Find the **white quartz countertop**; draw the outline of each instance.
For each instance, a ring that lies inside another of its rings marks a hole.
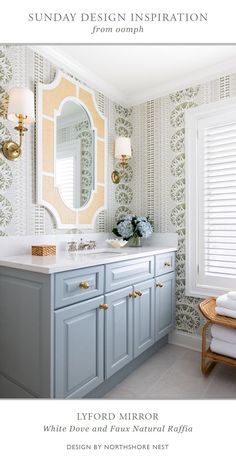
[[[146,246],[137,248],[126,247],[122,249],[102,248],[94,250],[80,251],[76,257],[69,256],[66,252],[62,252],[55,256],[42,257],[27,255],[22,255],[6,257],[0,259],[0,266],[1,266],[48,274],[88,267],[127,260],[169,252],[176,251],[176,247],[159,246],[151,247]]]

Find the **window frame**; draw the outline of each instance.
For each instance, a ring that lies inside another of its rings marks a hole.
[[[185,117],[185,154],[186,158],[185,163],[186,197],[185,195],[186,211],[186,279],[185,290],[187,296],[201,297],[210,296],[218,296],[230,290],[235,290],[236,286],[236,278],[216,277],[217,281],[217,285],[213,285],[209,284],[209,279],[204,281],[204,275],[200,273],[199,269],[200,255],[203,250],[200,246],[200,230],[199,232],[200,222],[199,218],[201,199],[201,179],[199,173],[201,158],[198,159],[198,128],[199,122],[205,119],[218,116],[222,118],[222,111],[226,110],[232,112],[234,109],[236,115],[236,97],[199,106],[186,110]]]

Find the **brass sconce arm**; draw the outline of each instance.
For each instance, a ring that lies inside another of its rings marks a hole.
[[[25,126],[25,124],[31,124],[35,121],[34,110],[34,95],[32,91],[26,88],[22,87],[13,87],[9,92],[8,111],[7,115],[7,119],[12,122],[17,122],[17,126],[15,128],[19,133],[20,140],[18,144],[12,140],[5,141],[2,146],[2,150],[5,157],[9,160],[15,161],[21,154],[22,150],[22,144],[24,133],[28,130]]]
[[[11,140],[4,142],[3,147],[3,153],[6,158],[13,161],[17,159],[21,154],[22,142],[24,134],[28,129],[24,126],[24,120],[26,117],[22,114],[18,114],[20,115],[17,115],[19,122],[18,121],[18,126],[14,127],[17,131],[19,131],[20,140],[19,144]]]
[[[128,165],[128,160],[126,156],[124,155],[121,156],[121,160],[119,163],[120,168],[122,168],[119,171],[115,170],[112,172],[111,176],[113,183],[118,184],[123,176],[124,176],[126,169]]]

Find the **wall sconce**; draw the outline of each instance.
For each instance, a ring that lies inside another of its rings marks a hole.
[[[113,171],[111,176],[113,183],[118,184],[123,176],[124,176],[126,168],[128,165],[128,159],[131,158],[131,145],[130,138],[124,137],[117,137],[115,141],[115,158],[120,160],[119,161],[120,171],[115,170]]]
[[[11,140],[4,142],[2,148],[4,156],[9,160],[15,160],[21,155],[22,147],[22,141],[24,134],[28,129],[23,124],[31,124],[35,121],[34,112],[34,96],[33,92],[26,88],[18,87],[10,89],[9,96],[8,111],[7,115],[7,119],[13,122],[17,122],[19,124],[14,128],[19,132],[20,140],[19,144]]]

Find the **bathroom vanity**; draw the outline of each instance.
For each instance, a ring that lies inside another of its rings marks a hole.
[[[64,254],[53,257],[40,257],[24,256],[4,258],[0,262],[0,374],[20,391],[29,397],[54,398],[67,398],[100,397],[167,341],[167,334],[173,329],[175,320],[175,247],[157,247],[129,248],[116,251],[107,249],[81,253],[75,260]]]

